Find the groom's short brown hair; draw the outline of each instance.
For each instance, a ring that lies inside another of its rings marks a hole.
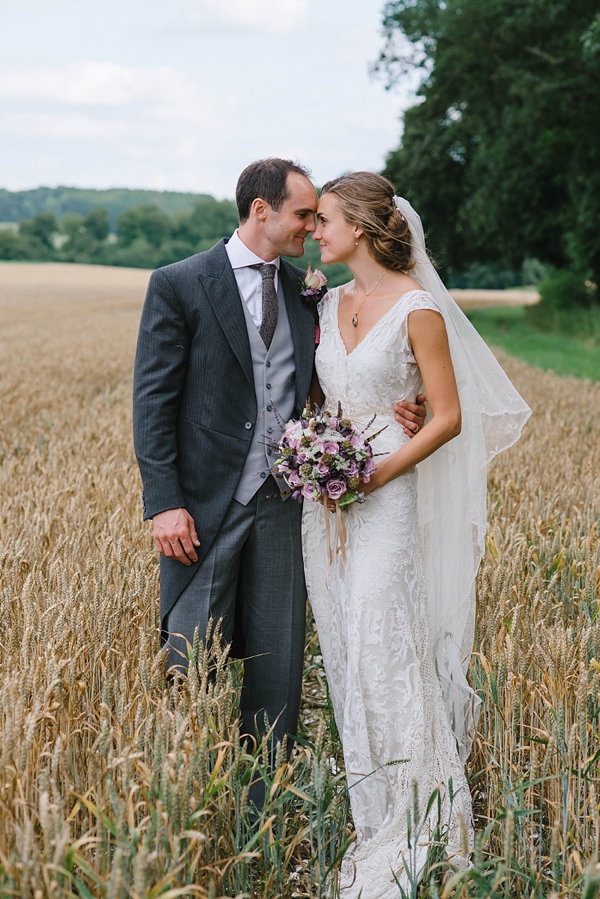
[[[309,178],[309,171],[303,166],[293,161],[277,158],[268,158],[253,162],[244,169],[239,177],[236,188],[236,202],[240,224],[249,219],[252,202],[257,198],[264,200],[276,211],[280,210],[283,203],[289,195],[287,187],[287,176],[291,171]]]

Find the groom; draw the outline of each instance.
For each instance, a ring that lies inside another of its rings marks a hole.
[[[222,621],[223,642],[231,642],[235,627],[239,653],[245,660],[241,701],[242,734],[264,733],[265,712],[277,740],[296,733],[302,676],[306,601],[301,544],[301,505],[276,498],[281,488],[270,473],[272,454],[269,442],[277,439],[281,424],[303,409],[313,374],[317,318],[314,304],[299,295],[300,270],[279,257],[302,257],[304,241],[315,229],[317,194],[305,168],[290,161],[273,158],[252,163],[241,174],[235,191],[240,224],[233,236],[209,250],[152,273],[141,319],[134,375],[134,443],[144,487],[144,519],[152,519],[155,544],[160,554],[161,619],[168,666],[187,666],[186,642],[193,643],[195,628],[203,640],[210,619]],[[423,418],[424,408],[404,403],[397,419],[414,432]]]

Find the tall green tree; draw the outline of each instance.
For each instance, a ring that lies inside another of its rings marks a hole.
[[[430,242],[440,261],[461,272],[474,262],[491,262],[518,268],[526,257],[536,257],[553,265],[574,267],[600,283],[600,146],[597,135],[600,118],[600,19],[596,0],[394,0],[386,4],[383,23],[388,38],[378,65],[391,82],[408,70],[421,67],[424,75],[417,105],[407,111],[401,146],[388,156],[385,173],[414,203],[430,233]]]

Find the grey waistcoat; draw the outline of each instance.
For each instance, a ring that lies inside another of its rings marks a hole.
[[[291,418],[294,410],[296,372],[292,337],[280,277],[278,291],[278,320],[271,344],[268,351],[251,316],[246,303],[241,300],[245,316],[251,350],[258,417],[251,444],[234,499],[245,506],[264,482],[277,454],[268,444],[272,442],[277,443],[281,435],[281,419],[285,423]],[[277,480],[281,490],[287,490],[287,486],[283,480]]]

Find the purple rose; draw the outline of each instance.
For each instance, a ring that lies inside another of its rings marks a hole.
[[[308,483],[303,486],[302,490],[302,494],[305,498],[310,500],[314,500],[314,485]]]
[[[353,477],[358,475],[359,471],[356,461],[351,460],[348,464],[346,468],[346,472],[349,477]]]
[[[328,474],[329,474],[329,467],[321,461],[319,461],[317,465],[317,471],[319,475],[323,475],[324,476]]]
[[[328,496],[333,500],[339,499],[347,490],[347,485],[342,480],[336,479],[332,479],[327,482],[326,488]]]
[[[322,447],[322,452],[333,455],[337,455],[339,448],[339,444],[335,441],[328,440],[330,441],[324,441]]]

